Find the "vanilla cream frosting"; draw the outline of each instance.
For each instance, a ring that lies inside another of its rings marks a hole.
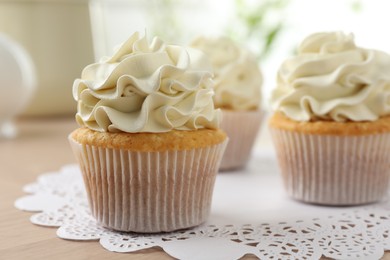
[[[154,38],[150,45],[145,34],[142,38],[136,32],[124,43],[120,47],[113,56],[87,66],[82,72],[81,78],[74,81],[73,88],[73,95],[78,104],[78,110],[76,117],[78,124],[97,131],[119,132],[120,131],[132,133],[141,132],[166,132],[173,129],[180,130],[192,130],[204,128],[214,129],[219,127],[220,117],[220,111],[215,109],[212,98],[214,93],[211,66],[203,53],[194,49],[171,45],[166,45],[160,38]]]
[[[230,39],[223,37],[213,38],[199,37],[192,42],[191,46],[201,50],[206,53],[210,60],[214,70],[215,92],[214,101],[216,107],[237,110],[251,110],[260,108],[261,98],[261,87],[263,80],[261,72],[254,55],[247,50],[240,47]]]
[[[271,101],[274,110],[283,112],[288,117],[297,121],[330,120],[342,122],[347,120],[356,121],[372,121],[390,114],[390,55],[380,51],[362,48],[355,45],[353,35],[340,32],[327,32],[310,35],[299,46],[297,55],[285,61],[281,66],[277,75],[277,86],[272,94]]]

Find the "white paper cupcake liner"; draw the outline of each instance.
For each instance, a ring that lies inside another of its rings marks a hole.
[[[203,223],[208,217],[210,210],[215,179],[227,140],[220,144],[207,147],[180,151],[150,152],[135,152],[118,149],[112,149],[79,144],[69,137],[72,148],[81,167],[92,214],[101,225],[115,230],[147,233],[166,232],[192,227]]]
[[[223,119],[220,127],[226,132],[229,138],[229,141],[221,163],[220,170],[231,170],[244,167],[250,158],[251,152],[260,128],[261,123],[264,115],[264,112],[260,110],[252,111],[235,111],[223,110]]]
[[[313,135],[271,128],[271,132],[275,146],[282,175],[287,192],[292,198],[311,203],[331,205],[352,205],[369,203],[381,200],[387,193],[389,184],[390,168],[390,133],[356,136]]]

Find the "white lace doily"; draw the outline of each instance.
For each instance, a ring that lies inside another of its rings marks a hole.
[[[152,247],[160,247],[168,254],[179,259],[237,259],[247,254],[252,254],[262,259],[319,259],[322,255],[336,259],[379,259],[385,251],[390,249],[390,204],[388,200],[375,204],[358,207],[328,207],[309,205],[293,201],[286,197],[279,176],[274,156],[267,152],[257,152],[246,169],[235,172],[220,173],[217,178],[211,215],[207,223],[196,228],[177,232],[152,235],[116,232],[98,226],[90,214],[80,172],[77,165],[67,165],[59,171],[40,175],[36,182],[25,186],[24,191],[31,194],[17,200],[14,205],[21,210],[41,212],[31,216],[31,223],[43,226],[58,227],[57,234],[60,238],[75,240],[96,240],[107,250],[118,252],[131,252]]]

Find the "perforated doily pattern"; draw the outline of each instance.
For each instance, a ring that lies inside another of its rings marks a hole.
[[[75,240],[96,240],[107,250],[117,252],[132,252],[153,247],[160,247],[171,256],[181,259],[237,259],[247,254],[252,254],[262,259],[319,259],[322,255],[336,259],[379,259],[383,254],[385,250],[390,250],[390,206],[387,202],[365,207],[346,209],[341,213],[328,216],[322,214],[317,217],[303,218],[286,221],[276,221],[262,223],[225,224],[215,223],[208,223],[192,229],[169,233],[148,235],[117,232],[98,226],[90,214],[79,168],[75,165],[64,166],[60,171],[41,175],[36,182],[25,186],[24,191],[31,194],[17,200],[14,205],[21,210],[40,211],[31,217],[31,223],[43,226],[58,227],[57,234],[60,238]]]

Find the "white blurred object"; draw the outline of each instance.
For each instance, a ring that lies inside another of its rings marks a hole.
[[[30,103],[23,112],[23,115],[34,116],[46,116],[71,115],[76,112],[76,103],[72,96],[72,87],[74,79],[79,77],[83,68],[94,61],[92,37],[89,10],[89,0],[0,0],[0,32],[4,32],[18,42],[27,50],[34,62],[37,74],[37,88],[34,96]]]
[[[15,41],[3,34],[0,34],[0,138],[14,137],[16,134],[16,130],[12,123],[12,119],[17,115],[23,111],[33,95],[36,84],[36,77],[33,63],[29,55],[22,46]]]

